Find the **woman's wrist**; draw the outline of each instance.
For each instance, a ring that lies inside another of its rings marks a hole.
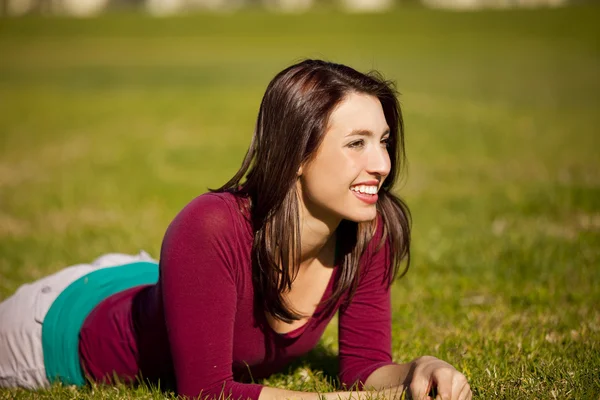
[[[365,389],[379,390],[381,389],[388,388],[403,387],[407,385],[407,380],[410,373],[414,368],[415,362],[414,360],[410,362],[399,364],[391,364],[383,366],[375,370],[367,379],[364,384]]]

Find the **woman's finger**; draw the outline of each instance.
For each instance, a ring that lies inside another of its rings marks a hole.
[[[453,375],[455,370],[448,368],[439,368],[433,372],[433,378],[437,388],[437,396],[442,400],[449,400],[454,399],[453,394]]]
[[[462,399],[461,394],[466,384],[467,385],[468,385],[466,377],[461,373],[457,371],[455,371],[452,378],[452,394],[451,399],[454,400]]]
[[[416,400],[423,400],[429,398],[428,393],[430,386],[430,381],[429,377],[426,377],[422,375],[414,375],[409,387],[410,391],[411,399]]]
[[[459,400],[467,400],[471,399],[472,395],[471,388],[467,381],[464,386],[462,388],[458,397]]]

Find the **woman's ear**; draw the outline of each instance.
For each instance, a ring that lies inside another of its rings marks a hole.
[[[300,177],[302,175],[303,171],[303,165],[302,163],[298,169],[297,173],[297,177]]]

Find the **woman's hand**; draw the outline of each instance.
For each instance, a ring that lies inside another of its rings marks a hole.
[[[411,362],[411,369],[406,379],[405,383],[408,389],[408,393],[412,399],[418,400],[435,398],[437,400],[470,400],[472,396],[470,387],[465,376],[448,363],[431,356],[424,356],[416,359]],[[431,392],[435,393],[434,397],[429,396]]]

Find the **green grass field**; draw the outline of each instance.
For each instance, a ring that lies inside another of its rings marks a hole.
[[[398,192],[406,199],[414,215],[413,263],[408,274],[394,285],[394,359],[403,362],[425,353],[445,359],[465,373],[478,399],[596,399],[600,398],[600,60],[600,7],[578,7],[569,9],[472,13],[447,13],[408,8],[386,15],[358,16],[324,12],[298,16],[276,16],[253,12],[231,15],[202,15],[160,20],[125,14],[90,20],[37,19],[0,19],[0,299],[7,297],[20,285],[71,264],[88,261],[105,252],[133,253],[143,248],[157,257],[166,225],[190,199],[225,181],[236,171],[248,144],[262,93],[273,74],[301,58],[313,57],[346,63],[362,70],[378,69],[397,82],[405,117],[409,170]],[[330,326],[317,351],[263,383],[292,389],[329,391],[335,389],[336,324]],[[88,388],[81,390],[56,386],[44,392],[0,391],[0,397],[67,399],[161,398],[160,392],[149,388]]]

